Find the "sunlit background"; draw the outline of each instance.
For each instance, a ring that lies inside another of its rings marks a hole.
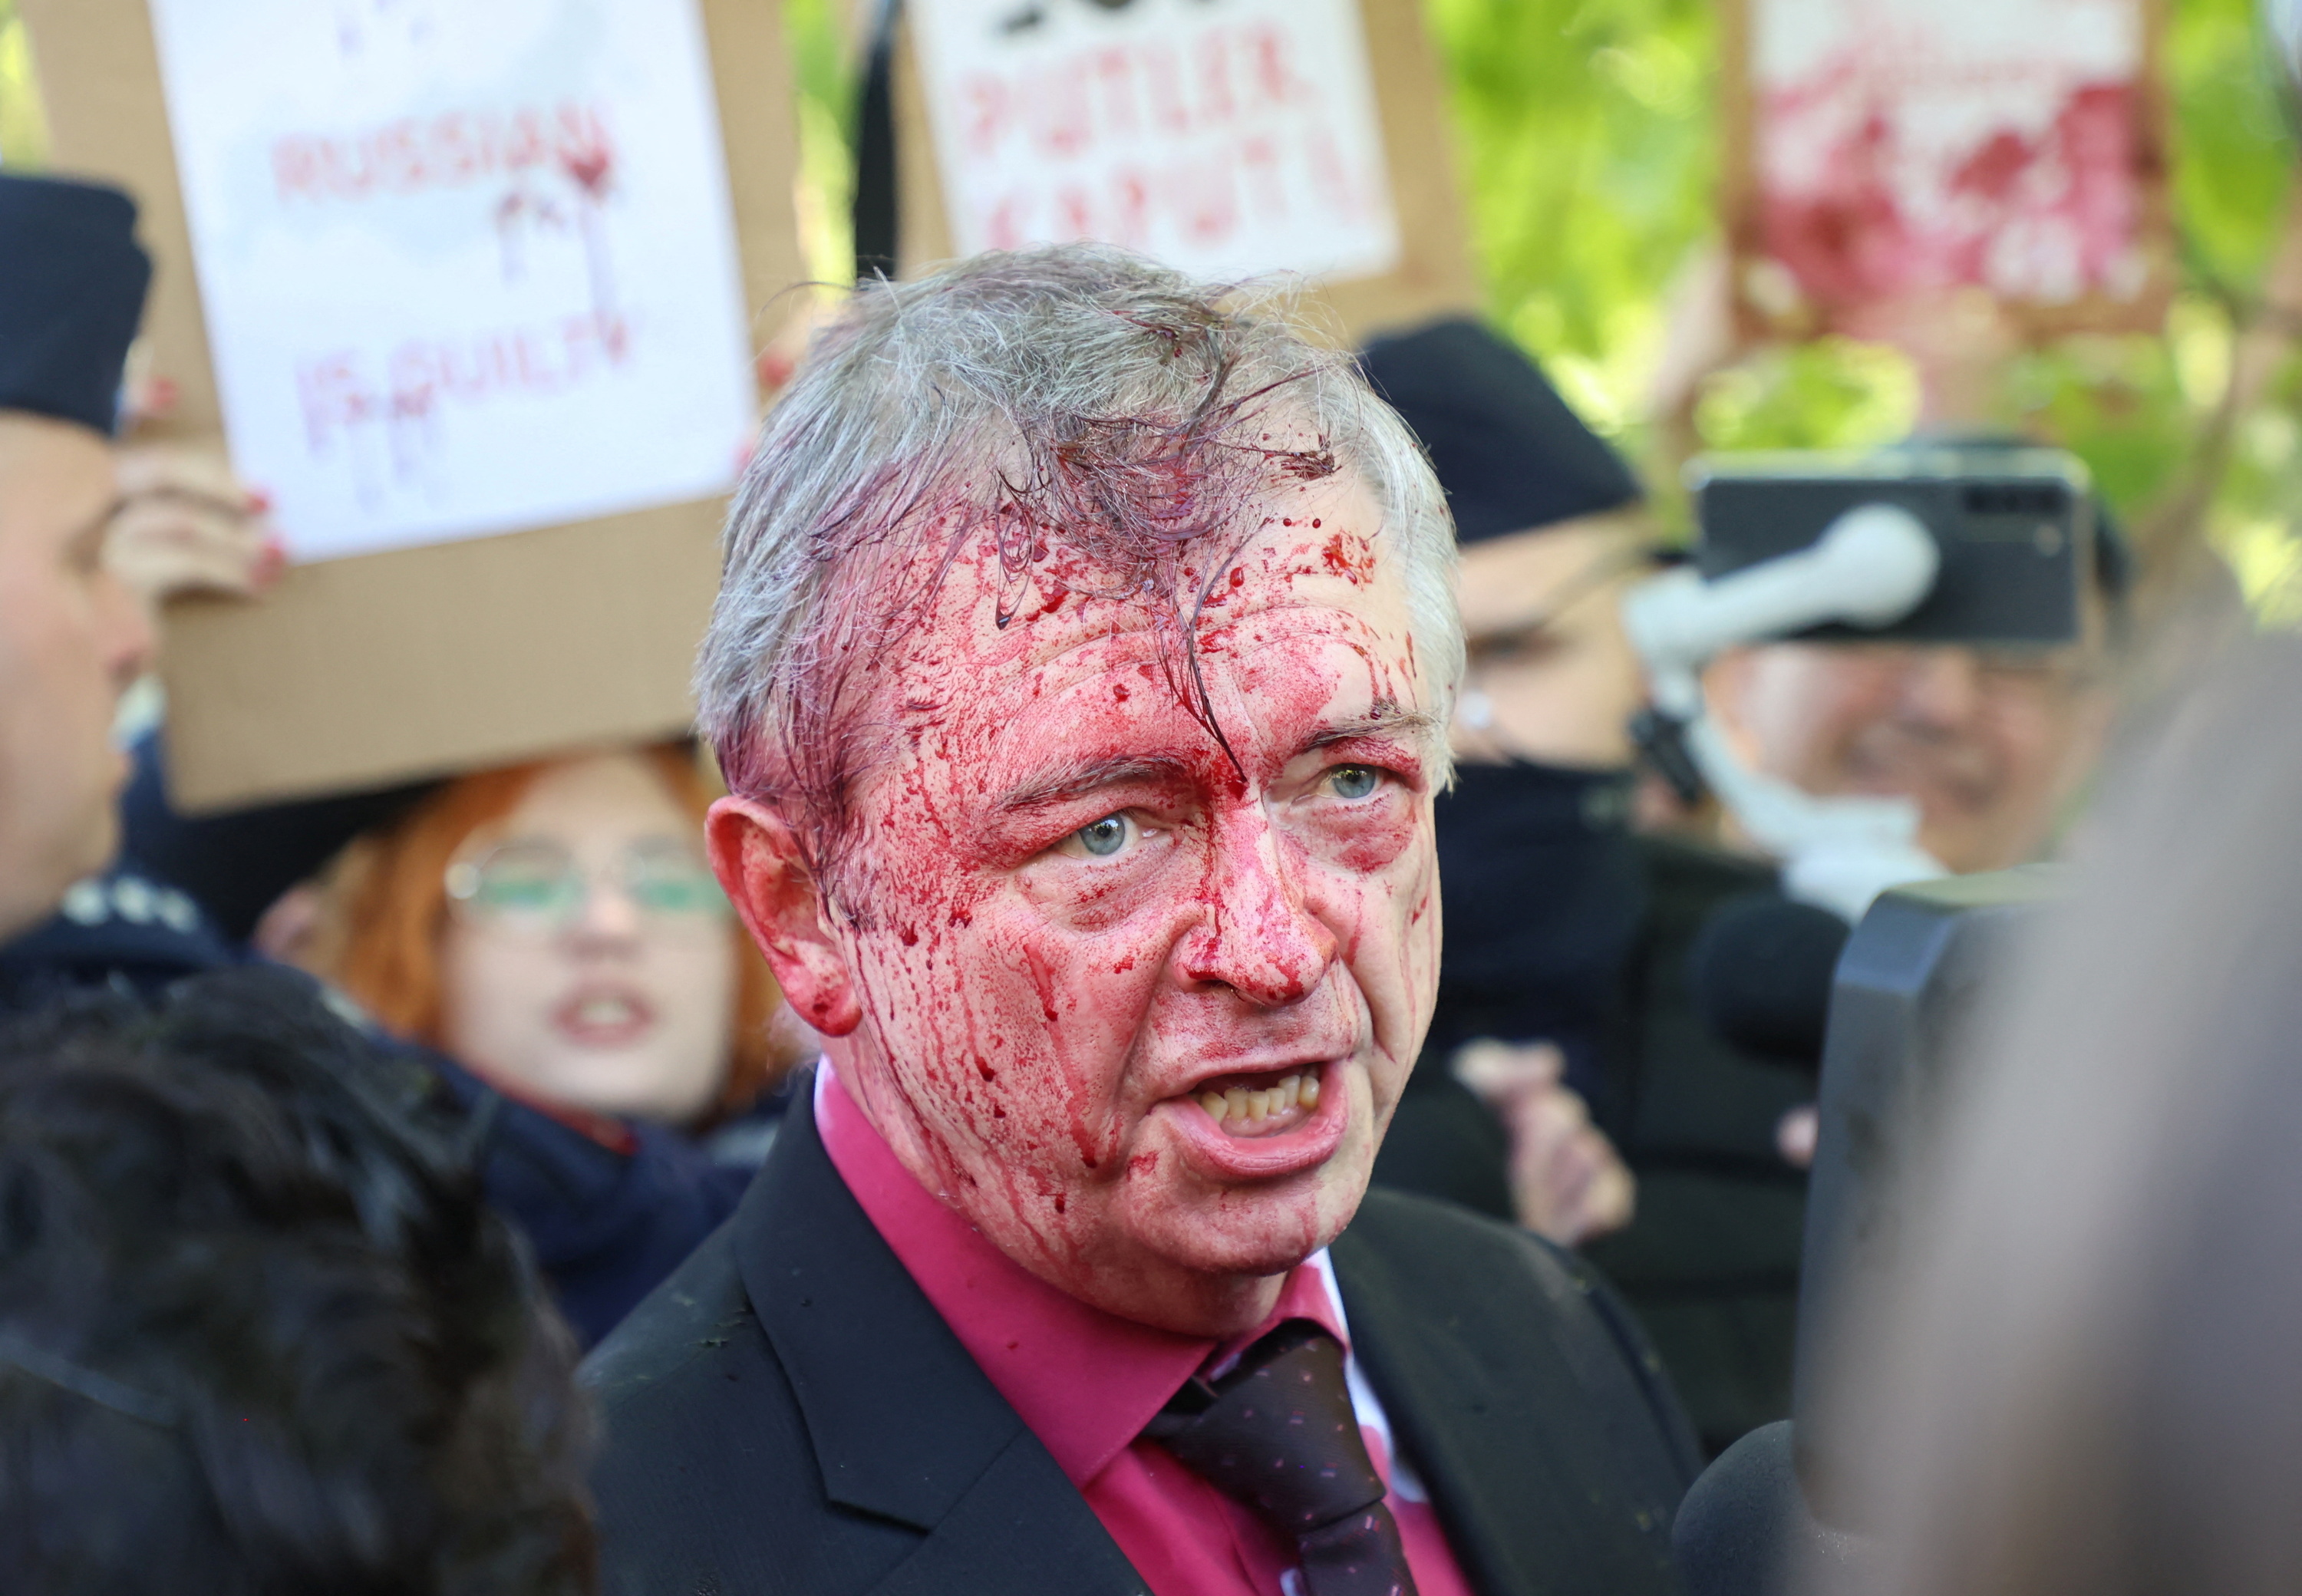
[[[1449,69],[1459,165],[1491,315],[1542,360],[1584,415],[1639,459],[1670,520],[1684,514],[1673,485],[1690,449],[1873,445],[1906,433],[1917,415],[1917,381],[1896,350],[1839,339],[1760,348],[1703,377],[1683,404],[1659,390],[1674,320],[1718,246],[1717,25],[1706,0],[1426,0],[1429,20]],[[2228,559],[2255,611],[2267,625],[2302,622],[2302,432],[2292,326],[2262,313],[2265,281],[2284,243],[2288,273],[2302,281],[2302,220],[2289,210],[2294,135],[2250,0],[2171,0],[2163,71],[2172,101],[2174,213],[2182,286],[2163,336],[2074,338],[2010,362],[1996,393],[1997,419],[2076,449],[2156,567],[2202,535]],[[847,212],[855,59],[849,0],[789,0],[786,9],[800,80],[803,157],[799,206],[813,270],[832,281],[853,276]],[[14,0],[0,0],[0,160],[21,168],[42,164],[44,127]]]

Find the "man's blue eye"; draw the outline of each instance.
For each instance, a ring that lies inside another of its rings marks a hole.
[[[1091,855],[1104,857],[1116,853],[1127,840],[1128,824],[1123,815],[1114,814],[1101,819],[1080,829],[1076,834],[1086,852]]]
[[[1353,801],[1369,797],[1380,784],[1381,773],[1374,768],[1356,765],[1336,767],[1330,774],[1332,788],[1338,796]]]

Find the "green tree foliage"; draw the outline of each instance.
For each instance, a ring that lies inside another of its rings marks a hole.
[[[13,0],[0,0],[0,166],[37,167],[45,156],[45,123],[32,81],[26,36]]]
[[[1661,487],[1676,477],[1678,441],[1651,428],[1643,410],[1675,287],[1700,251],[1717,243],[1718,45],[1715,0],[1424,0],[1449,76],[1458,157],[1491,316],[1539,357],[1592,422],[1618,439]],[[2163,56],[2172,116],[2173,203],[2183,285],[2164,336],[2071,340],[2013,360],[2000,393],[2001,419],[2069,445],[2087,458],[2112,503],[2131,517],[2164,503],[2198,471],[2227,388],[2236,336],[2256,315],[2262,275],[2281,233],[2297,147],[2250,0],[2171,0]],[[1900,435],[1915,416],[1916,387],[1907,363],[1891,349],[1829,340],[1757,351],[1708,380],[1694,417],[1701,447],[1862,446]],[[2302,377],[2289,362],[2245,415],[2230,418],[2206,526],[2266,611],[2302,613],[2302,553],[2288,530],[2302,514]],[[803,223],[811,270],[834,281],[848,276],[853,249],[846,222],[854,86],[851,0],[786,0],[800,97]],[[42,159],[43,129],[15,0],[0,0],[0,160],[22,167]]]
[[[855,17],[863,8],[845,0],[785,0],[785,16],[797,93],[801,166],[799,197],[803,248],[811,273],[823,281],[844,284],[853,281],[853,239],[850,212],[852,191],[852,139],[858,83],[853,67]]]
[[[1500,325],[1540,355],[1567,394],[1597,426],[1616,433],[1637,420],[1641,391],[1659,348],[1666,293],[1694,247],[1712,235],[1718,155],[1714,113],[1716,28],[1710,0],[1428,0],[1428,12],[1452,80],[1459,165],[1492,315]]]
[[[1718,37],[1710,0],[1425,0],[1451,76],[1458,148],[1491,315],[1534,352],[1595,424],[1617,435],[1661,486],[1679,463],[1642,416],[1674,285],[1696,250],[1717,242]],[[2260,280],[2282,226],[2295,148],[2250,0],[2172,0],[2163,58],[2172,115],[2173,206],[2183,285],[2164,337],[2076,339],[2018,357],[2004,374],[2000,419],[2071,446],[2088,460],[2109,500],[2130,517],[2146,512],[2182,486],[2224,395],[2234,334],[2255,313]],[[1900,435],[1916,416],[1916,385],[1907,363],[1894,350],[1827,340],[1760,351],[1709,380],[1695,417],[1701,444],[1711,448],[1863,446]],[[2278,585],[2302,565],[2284,530],[2302,506],[2302,471],[2289,370],[2236,425],[2229,467],[2213,500],[2208,526],[2266,609],[2284,604]]]

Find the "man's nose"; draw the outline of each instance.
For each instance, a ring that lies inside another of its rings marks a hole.
[[[1947,728],[1963,726],[1974,718],[1982,706],[1985,692],[1982,663],[1973,651],[1963,647],[1945,646],[1917,649],[1903,671],[1898,706],[1904,719],[1929,727]]]
[[[1272,826],[1260,811],[1218,823],[1206,890],[1208,900],[1203,919],[1183,939],[1177,954],[1179,973],[1193,985],[1226,987],[1259,1007],[1281,1007],[1300,1001],[1318,987],[1338,949],[1333,933],[1309,908]]]

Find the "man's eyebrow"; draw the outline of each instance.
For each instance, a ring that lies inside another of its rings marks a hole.
[[[1427,740],[1439,733],[1441,724],[1436,717],[1421,711],[1392,709],[1380,710],[1325,728],[1305,744],[1306,752],[1361,739],[1391,738],[1408,741]]]
[[[1167,756],[1125,755],[1100,760],[1062,770],[1004,794],[998,802],[1003,809],[1025,810],[1065,802],[1104,788],[1133,784],[1171,785],[1189,778],[1191,769],[1185,761]]]

